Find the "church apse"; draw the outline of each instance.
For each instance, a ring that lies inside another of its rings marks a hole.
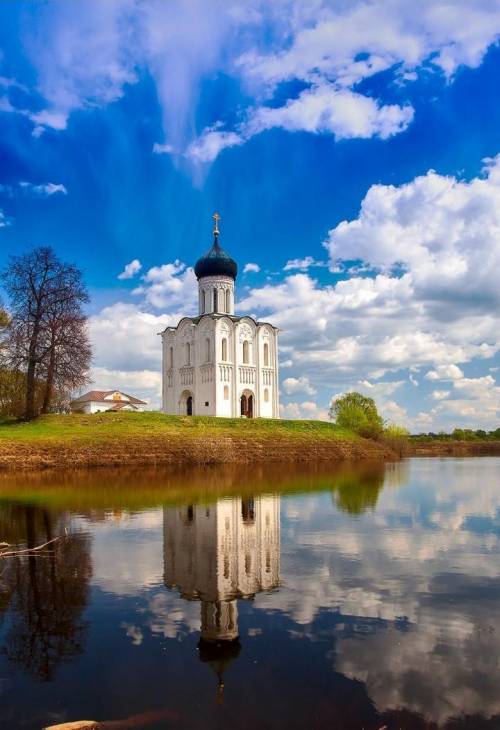
[[[213,667],[218,677],[219,695],[222,691],[224,670],[241,652],[238,622],[238,599],[251,598],[263,591],[271,590],[279,585],[280,555],[280,496],[260,496],[246,499],[236,498],[224,499],[210,505],[192,505],[164,509],[164,580],[167,587],[178,591],[184,599],[199,601],[201,630],[198,648],[200,660],[205,661]]]

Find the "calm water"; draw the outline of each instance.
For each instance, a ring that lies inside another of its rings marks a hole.
[[[35,545],[68,532],[46,555],[0,562],[0,724],[7,729],[37,729],[60,722],[81,720],[124,721],[112,728],[256,728],[325,728],[377,730],[381,728],[500,728],[500,458],[412,460],[395,465],[329,470],[324,468],[253,470],[246,467],[175,472],[93,474],[37,478],[30,476],[0,479],[0,540]]]

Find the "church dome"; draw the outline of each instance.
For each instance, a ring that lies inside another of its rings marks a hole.
[[[218,219],[218,214],[215,215],[216,221],[214,232],[214,241],[210,250],[196,262],[194,269],[197,279],[210,276],[227,276],[236,279],[237,273],[237,264],[220,246],[218,241],[219,233],[217,225]]]

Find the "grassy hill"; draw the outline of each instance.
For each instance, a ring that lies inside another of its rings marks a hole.
[[[262,461],[299,461],[377,458],[392,456],[386,446],[363,439],[330,423],[311,421],[168,416],[153,412],[139,413],[104,413],[92,415],[49,415],[28,423],[8,422],[0,425],[0,468],[18,469],[52,467],[178,464],[243,463]]]

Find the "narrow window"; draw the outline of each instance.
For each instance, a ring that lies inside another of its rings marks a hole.
[[[243,343],[243,363],[248,365],[249,361],[249,343],[246,339]]]
[[[208,338],[206,338],[206,361],[209,362],[210,362],[210,339]]]
[[[231,307],[230,308],[231,298],[231,293],[229,289],[225,291],[225,305],[226,303],[225,309],[227,313],[230,313]]]
[[[203,290],[201,290],[200,293],[200,310],[203,315],[205,312],[205,294]]]
[[[226,384],[224,387],[224,400],[229,400],[229,388]]]
[[[268,343],[264,343],[264,364],[265,366],[269,366],[269,347]]]
[[[269,392],[268,388],[265,388],[264,391],[264,400],[265,402],[269,402]]]
[[[213,309],[214,313],[217,313],[218,311],[218,293],[217,289],[214,289],[213,292]]]
[[[186,343],[186,365],[190,365],[191,363],[191,347],[190,343]]]
[[[228,339],[224,338],[222,340],[222,359],[223,361],[227,361],[227,340]]]
[[[169,354],[169,367],[172,368],[173,368],[173,347],[170,347]]]
[[[205,301],[205,312],[210,312],[210,290],[206,290],[204,293]]]

